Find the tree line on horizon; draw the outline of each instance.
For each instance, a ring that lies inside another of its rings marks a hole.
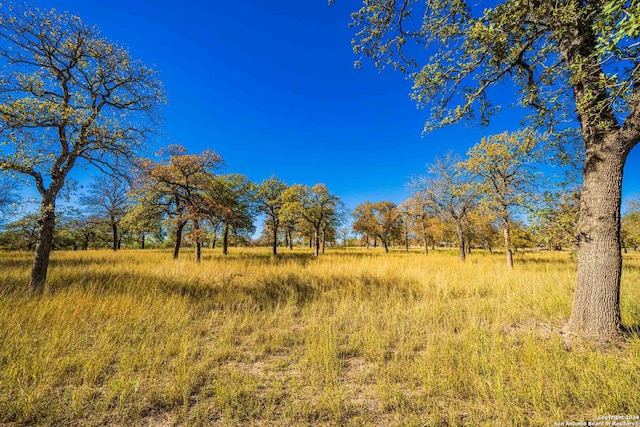
[[[274,255],[280,247],[309,246],[316,256],[325,249],[325,245],[344,246],[382,247],[387,253],[392,246],[404,248],[421,247],[425,253],[437,247],[458,247],[460,259],[464,261],[473,248],[491,251],[499,247],[505,252],[508,269],[513,267],[512,251],[520,249],[573,250],[579,205],[579,192],[575,183],[561,182],[553,192],[545,186],[539,169],[543,158],[537,136],[525,130],[495,135],[484,139],[469,150],[464,160],[451,152],[428,165],[426,174],[413,176],[407,186],[414,194],[400,204],[389,201],[365,201],[348,212],[337,197],[323,185],[289,185],[275,176],[258,183],[251,182],[245,175],[219,173],[225,161],[210,149],[198,154],[188,154],[184,147],[172,145],[160,150],[157,160],[145,158],[137,159],[127,178],[105,175],[96,176],[77,199],[78,203],[62,211],[54,230],[53,249],[70,250],[173,247],[173,257],[177,259],[182,245],[193,247],[196,261],[201,260],[201,247],[214,248],[219,245],[223,254],[227,255],[229,246],[270,246]],[[37,213],[29,213],[4,225],[0,234],[0,249],[34,251],[38,234]],[[623,247],[636,249],[640,238],[640,204],[632,200],[623,221]],[[259,237],[254,239],[255,223],[259,215],[264,216],[263,228]]]

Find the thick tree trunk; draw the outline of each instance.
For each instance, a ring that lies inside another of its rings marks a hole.
[[[178,223],[176,230],[175,236],[175,240],[173,254],[173,259],[177,259],[179,255],[179,251],[181,246],[182,236],[182,232],[185,225],[186,224],[182,221]]]
[[[38,220],[39,226],[38,236],[35,249],[35,255],[31,272],[30,285],[30,289],[33,294],[42,294],[44,290],[52,245],[55,225],[55,197],[51,198],[43,198],[40,209],[40,215]]]
[[[578,268],[572,313],[568,325],[569,330],[585,336],[601,337],[611,337],[619,334],[621,323],[619,302],[622,259],[619,235],[622,180],[622,173],[626,154],[612,142],[598,145],[593,144],[586,154],[580,205],[577,242],[578,252]]]
[[[228,224],[224,224],[223,233],[223,255],[228,255],[228,242],[229,228]]]
[[[326,240],[324,228],[321,233],[321,235],[322,245],[321,250],[324,255],[325,252],[325,248]]]
[[[509,270],[513,269],[513,255],[511,249],[511,235],[510,222],[508,218],[504,218],[504,227],[503,231],[504,235],[504,243],[506,258],[507,267]]]

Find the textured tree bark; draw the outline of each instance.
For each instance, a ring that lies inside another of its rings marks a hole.
[[[111,218],[112,233],[113,251],[117,251],[118,249],[119,244],[118,239],[118,228],[117,224],[113,218]]]
[[[622,178],[623,165],[626,159],[625,150],[617,147],[615,141],[606,141],[601,145],[592,144],[587,150],[583,175],[583,183],[580,201],[580,214],[577,239],[578,255],[577,279],[572,312],[568,325],[568,329],[581,335],[604,338],[617,336],[620,332],[621,320],[619,303],[620,295],[620,282],[622,267],[622,257],[619,237]]]
[[[199,222],[196,220],[194,220],[194,228],[196,233],[195,244],[196,242],[195,253],[195,262],[199,263],[201,260],[201,249],[202,245],[199,233]]]
[[[319,230],[316,226],[314,233],[314,238],[315,242],[314,249],[314,256],[317,257],[319,256],[320,246],[320,235]]]
[[[277,236],[278,228],[279,227],[275,226],[273,228],[273,234],[272,239],[273,237],[272,244],[272,253],[274,256],[277,255]]]
[[[181,246],[182,236],[182,232],[185,225],[186,224],[182,221],[178,223],[176,230],[174,247],[173,254],[173,259],[177,259],[179,255],[179,251]]]
[[[505,218],[504,221],[504,231],[503,229],[504,237],[504,242],[506,257],[507,268],[510,270],[513,269],[513,256],[511,248],[511,235],[510,224],[509,220]]]
[[[228,224],[224,224],[223,235],[223,255],[228,255],[228,240],[229,228]]]
[[[459,242],[459,256],[461,261],[465,261],[466,257],[465,244],[465,238],[462,226],[458,221],[456,225]]]
[[[424,248],[424,254],[427,255],[429,250],[428,247],[428,237],[426,232],[426,228],[423,220],[421,225],[422,233]]]
[[[38,295],[43,293],[45,285],[51,250],[55,225],[55,197],[44,197],[41,203],[40,210],[40,215],[38,220],[39,226],[38,238],[36,244],[34,261],[32,265],[30,284],[30,291],[34,294]]]

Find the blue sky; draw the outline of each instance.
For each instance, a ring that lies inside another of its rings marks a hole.
[[[330,8],[325,0],[301,1],[285,0],[273,1],[255,0],[170,2],[163,0],[60,1],[38,0],[33,3],[39,7],[67,10],[81,17],[86,24],[98,26],[106,38],[128,48],[132,56],[157,69],[168,94],[163,131],[150,151],[168,144],[181,144],[194,154],[211,147],[226,160],[226,171],[246,174],[251,179],[258,182],[274,174],[291,184],[324,183],[351,208],[367,199],[401,201],[408,196],[404,186],[410,175],[424,173],[426,164],[450,150],[463,154],[482,137],[518,127],[518,119],[508,113],[484,129],[462,123],[424,136],[420,134],[428,112],[418,109],[408,95],[412,84],[401,75],[390,70],[381,73],[365,61],[363,70],[355,70],[351,42],[355,30],[348,28],[350,12],[358,8],[359,1],[341,0]],[[623,191],[626,196],[636,195],[640,175],[640,155],[635,150],[628,159]]]

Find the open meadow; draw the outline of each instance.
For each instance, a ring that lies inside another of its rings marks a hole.
[[[268,249],[233,249],[227,258],[209,248],[198,265],[187,250],[174,262],[169,251],[93,251],[53,253],[45,295],[31,298],[27,290],[32,253],[0,252],[0,426],[29,425],[137,426],[208,425],[327,425],[432,426],[467,425],[548,425],[568,421],[597,421],[599,416],[640,414],[640,340],[632,334],[620,342],[592,343],[560,332],[570,314],[577,261],[568,253],[531,252],[515,254],[515,270],[507,272],[503,254],[473,253],[463,265],[454,252],[409,253],[359,249],[331,250],[317,259],[301,248],[272,258]],[[621,309],[625,325],[640,324],[640,254],[627,254],[624,259]]]

